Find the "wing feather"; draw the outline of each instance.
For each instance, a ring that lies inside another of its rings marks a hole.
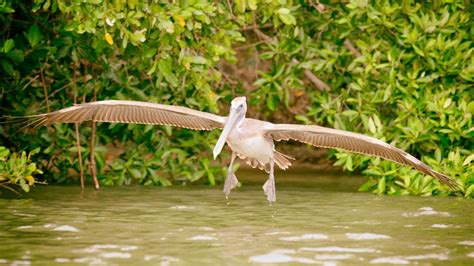
[[[30,125],[37,127],[58,123],[79,123],[87,121],[121,123],[145,124],[168,125],[198,130],[210,130],[223,127],[226,117],[199,111],[184,107],[134,101],[108,100],[75,105],[71,107],[48,113],[28,117],[30,120]]]
[[[340,130],[310,125],[276,124],[268,124],[265,130],[267,135],[277,141],[288,140],[293,140],[319,147],[328,148],[334,148],[361,154],[376,156],[404,165],[410,166],[425,174],[432,176],[456,190],[458,189],[458,185],[455,180],[441,173],[435,171],[430,167],[413,156],[406,152],[375,138],[356,133]]]

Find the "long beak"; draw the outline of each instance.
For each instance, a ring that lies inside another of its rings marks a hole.
[[[231,131],[236,125],[238,121],[238,117],[239,117],[237,110],[231,110],[231,111],[225,124],[222,132],[213,150],[213,155],[215,160],[222,150],[229,134]]]

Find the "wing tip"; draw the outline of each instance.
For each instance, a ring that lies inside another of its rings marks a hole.
[[[430,175],[434,176],[436,178],[442,183],[447,185],[453,192],[457,192],[462,190],[460,184],[454,179],[444,174],[432,170]]]

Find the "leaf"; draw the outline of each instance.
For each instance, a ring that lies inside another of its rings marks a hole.
[[[15,10],[9,7],[1,6],[0,7],[0,13],[14,13],[15,11]]]
[[[30,186],[34,185],[35,180],[33,176],[30,175],[24,178],[28,181],[28,185]]]
[[[159,175],[156,177],[158,177],[158,181],[159,180],[161,185],[164,186],[171,186],[172,184],[169,180]]]
[[[215,178],[214,174],[210,171],[207,171],[208,180],[210,185],[213,186],[215,185]]]
[[[374,134],[378,131],[377,130],[373,120],[372,117],[369,117],[368,122],[368,127],[371,133]]]
[[[368,181],[363,184],[363,185],[359,187],[358,191],[363,192],[369,191],[374,186],[374,182],[372,180],[368,180]]]
[[[342,115],[351,117],[352,116],[357,116],[358,114],[358,112],[354,110],[348,110],[344,111],[341,113]]]
[[[254,10],[258,9],[257,8],[257,0],[248,0],[248,3],[249,9]]]
[[[22,50],[15,49],[10,51],[5,55],[14,62],[17,63],[23,62],[24,60],[24,55]]]
[[[267,107],[271,110],[274,111],[276,110],[278,106],[279,98],[277,96],[273,95],[267,97],[266,102]]]
[[[462,165],[462,166],[466,166],[470,164],[474,159],[474,154],[470,154],[464,161]]]
[[[423,57],[425,57],[425,55],[423,51],[415,45],[413,44],[412,46],[415,52],[419,55]]]
[[[104,38],[109,45],[113,45],[114,43],[112,36],[107,32],[106,32],[104,36]]]
[[[39,153],[41,149],[41,147],[38,147],[34,149],[29,152],[30,157],[31,156]]]
[[[156,61],[155,61],[152,66],[147,73],[148,76],[149,74],[149,76],[153,74],[156,70],[157,66],[158,65]]]
[[[277,12],[279,16],[279,17],[284,24],[289,25],[296,25],[296,20],[294,16],[290,14],[290,10],[289,10],[286,8],[280,8]]]
[[[140,170],[139,169],[131,168],[133,169],[129,169],[129,171],[133,178],[138,179],[140,179],[142,176],[142,174]]]
[[[310,124],[310,120],[306,117],[302,115],[296,115],[295,118],[296,120],[301,122],[305,124]]]
[[[4,70],[8,75],[12,76],[14,75],[14,71],[13,67],[9,62],[8,60],[1,60],[1,64]]]
[[[29,192],[30,190],[30,186],[27,184],[25,183],[21,183],[19,184],[20,186],[25,192]]]
[[[467,109],[469,113],[474,114],[474,101],[470,101],[472,102],[469,102]]]
[[[246,0],[234,0],[235,6],[237,11],[241,13],[245,12],[246,6]]]
[[[383,100],[381,101],[386,102],[387,102],[387,99],[388,101],[390,97],[392,92],[391,90],[391,86],[387,86],[387,87],[384,93]]]
[[[435,158],[438,163],[441,162],[442,158],[442,156],[440,148],[438,148],[440,147],[436,148],[435,153]]]
[[[259,87],[263,85],[268,82],[268,80],[264,78],[263,78],[256,80],[253,84],[254,86]]]
[[[349,171],[353,171],[353,164],[352,157],[350,156],[348,156],[346,161],[345,165],[344,165],[347,170]]]
[[[174,34],[174,24],[169,20],[167,20],[160,23],[160,24],[162,28],[163,29],[168,33],[172,34],[173,32]]]
[[[385,192],[386,186],[386,179],[387,178],[383,177],[379,180],[377,187],[377,193],[379,194],[383,194]]]
[[[375,113],[373,116],[373,119],[376,127],[378,130],[379,132],[382,127],[382,124],[379,118]]]
[[[443,107],[444,109],[450,106],[450,105],[452,101],[452,100],[453,99],[450,98],[446,99],[446,100],[443,105]]]
[[[13,47],[14,49],[15,44],[13,39],[10,39],[6,40],[3,47],[3,51],[4,53],[8,53]]]
[[[207,63],[207,59],[201,56],[195,56],[192,58],[192,62],[196,64],[205,64]]]
[[[32,47],[34,48],[40,42],[43,37],[40,31],[40,30],[36,24],[33,24],[29,29],[26,35],[26,37],[31,46]]]
[[[474,195],[474,184],[472,185],[470,185],[467,189],[465,193],[465,196],[466,198],[471,197]]]
[[[161,74],[163,74],[164,77],[168,83],[175,87],[178,85],[178,80],[176,76],[172,71],[172,59],[170,58],[166,58],[168,59],[164,59],[160,60],[159,65],[158,63],[158,68]]]
[[[178,26],[179,25],[182,27],[184,27],[186,24],[184,17],[180,15],[179,14],[176,18],[178,22]]]

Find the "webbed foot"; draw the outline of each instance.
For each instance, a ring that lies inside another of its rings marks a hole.
[[[263,188],[264,192],[267,197],[267,201],[268,200],[270,204],[276,201],[276,194],[275,183],[274,178],[269,178],[263,186]]]
[[[231,190],[237,186],[238,182],[238,181],[234,173],[233,172],[229,172],[226,178],[226,179],[223,191],[226,197],[230,194]]]

